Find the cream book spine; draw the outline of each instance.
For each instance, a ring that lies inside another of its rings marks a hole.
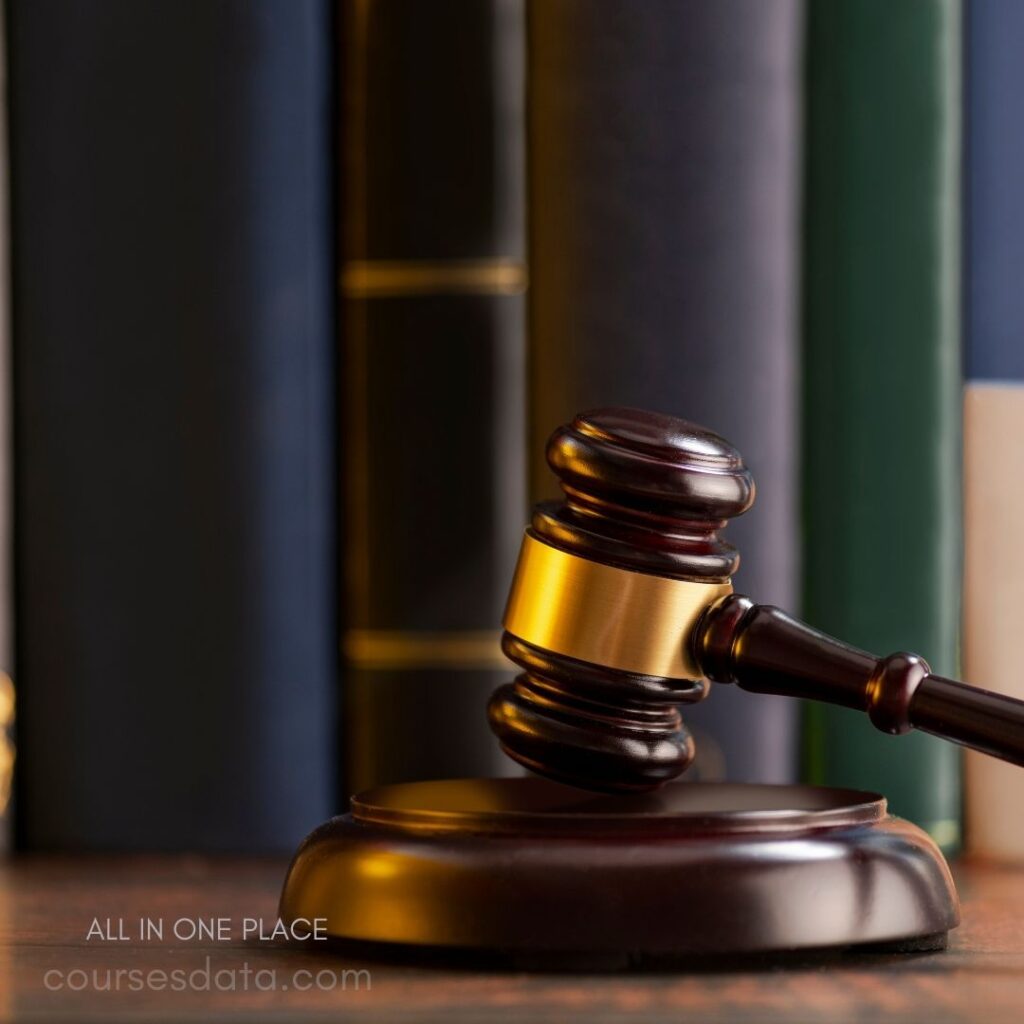
[[[1024,382],[970,382],[965,389],[964,428],[964,520],[965,526],[963,664],[966,681],[984,688],[1024,700],[1024,674],[1021,670],[1021,641],[1024,630]],[[1024,769],[968,750],[966,757],[966,806],[967,846],[972,853],[999,860],[1024,862]]]

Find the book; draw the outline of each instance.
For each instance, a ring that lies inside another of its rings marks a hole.
[[[432,4],[366,0],[342,5],[341,40],[341,379],[343,494],[343,787],[348,794],[386,783],[454,776],[488,776],[516,771],[486,727],[486,705],[492,691],[514,673],[499,647],[501,617],[527,513],[525,494],[523,109],[524,101],[524,6],[521,0],[438,0]]]
[[[1024,442],[1024,294],[1017,273],[1024,255],[1024,194],[1019,186],[1024,169],[1024,128],[1015,115],[1024,78],[1019,54],[1024,41],[1024,7],[1009,0],[988,0],[967,6],[966,108],[967,112],[966,264],[966,382],[964,402],[964,518],[963,655],[965,679],[976,685],[1024,699],[1017,662],[1018,612],[1024,603],[1024,552],[1019,526],[1024,518]],[[1019,768],[967,751],[965,761],[966,844],[973,853],[1005,860],[1024,860],[1024,824],[1016,810],[1024,800],[1024,778]]]
[[[10,279],[9,170],[7,102],[6,10],[0,16],[0,163],[0,855],[9,852],[13,845],[13,773],[16,756],[15,739],[15,722],[16,700],[13,679],[13,650],[12,537],[11,494],[13,471],[11,424]]]
[[[968,382],[964,398],[964,506],[965,528],[964,583],[964,677],[972,684],[1024,700],[1024,689],[1019,676],[1019,610],[1024,602],[1024,546],[1017,542],[1024,505],[1024,381]],[[1016,812],[1024,793],[1020,767],[968,750],[965,756],[965,808],[967,845],[971,852],[1004,860],[1024,860],[1024,823]]]
[[[804,616],[814,626],[879,655],[905,649],[922,655],[939,675],[957,675],[960,570],[960,169],[960,4],[952,0],[893,5],[882,0],[810,0],[807,43],[804,413]],[[806,708],[807,773],[813,782],[878,791],[888,796],[891,811],[924,826],[947,851],[960,842],[960,749],[924,734],[885,737],[857,712],[821,705]]]
[[[100,8],[68,0],[9,4],[14,321],[19,769],[16,778],[19,844],[30,849],[277,851],[288,849],[333,810],[336,649],[332,247],[331,16],[326,0],[228,0],[215,4],[110,0]]]
[[[687,0],[553,0],[531,7],[529,38],[530,366],[530,441],[533,499],[556,497],[557,483],[542,459],[547,435],[579,410],[602,405],[630,405],[679,416],[711,428],[739,447],[760,486],[755,508],[725,532],[742,554],[735,587],[759,601],[792,606],[797,593],[797,282],[801,4],[739,0],[710,4]],[[719,685],[702,705],[685,708],[684,718],[696,737],[697,759],[687,778],[791,782],[797,768],[796,705],[786,698],[756,696]]]

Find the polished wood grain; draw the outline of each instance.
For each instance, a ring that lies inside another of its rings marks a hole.
[[[274,918],[285,862],[180,858],[18,859],[0,867],[0,1020],[80,1022],[245,1020],[288,1021],[563,1021],[577,1017],[588,1021],[813,1022],[853,1021],[1019,1021],[1024,1001],[1024,870],[969,862],[956,868],[963,904],[963,924],[952,933],[948,951],[921,955],[838,956],[775,964],[718,963],[696,972],[666,968],[638,973],[548,973],[386,962],[275,942],[85,942],[92,918],[184,917]],[[46,970],[94,969],[189,970],[201,967],[208,955],[214,971],[224,968],[274,969],[283,980],[299,970],[370,970],[370,986],[330,992],[148,992],[48,992],[42,981]]]
[[[448,780],[381,787],[352,798],[351,814],[336,817],[313,832],[297,851],[283,891],[281,911],[287,921],[323,917],[326,933],[341,940],[439,947],[481,960],[482,950],[518,965],[628,967],[667,959],[768,954],[840,947],[941,949],[960,918],[952,877],[934,842],[916,825],[888,816],[884,800],[875,794],[814,786],[677,782],[649,794],[597,794],[532,776],[514,779]]]
[[[1024,701],[935,675],[920,656],[901,652],[880,658],[856,649],[802,623],[780,609],[755,603],[742,595],[731,594],[709,607],[693,632],[694,655],[708,677],[717,682],[732,682],[751,692],[782,695],[822,701],[864,711],[877,729],[891,735],[901,735],[916,728],[1019,766],[1024,766]]]

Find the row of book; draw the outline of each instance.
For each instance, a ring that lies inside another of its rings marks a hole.
[[[609,404],[644,406],[706,424],[739,446],[760,485],[756,507],[729,530],[743,557],[736,588],[871,651],[915,650],[946,676],[963,672],[974,683],[1010,692],[1015,611],[1024,599],[1024,545],[1016,545],[1024,464],[1024,296],[1014,277],[1024,258],[1024,132],[1017,120],[1024,8],[1012,0],[772,0],[457,0],[227,1],[217,5],[107,0],[102,19],[71,0],[9,2],[12,211],[17,821],[19,843],[32,848],[284,849],[363,787],[398,780],[514,771],[485,728],[486,698],[512,671],[496,646],[503,604],[530,502],[551,495],[555,481],[542,462],[545,437],[578,409]],[[1024,793],[1020,771],[971,757],[964,803],[959,750],[926,736],[883,737],[855,713],[722,689],[687,714],[700,754],[692,777],[814,781],[876,790],[954,850],[967,806],[968,843],[986,852],[1024,857],[1024,834],[1002,810]]]

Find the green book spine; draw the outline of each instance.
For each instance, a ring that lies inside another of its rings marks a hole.
[[[960,72],[960,0],[812,0],[808,22],[805,327],[805,521],[804,614],[812,624],[876,654],[908,649],[924,656],[939,674],[956,674],[960,567],[960,322],[959,318]],[[923,733],[894,738],[876,732],[863,714],[817,705],[805,711],[806,770],[811,781],[881,791],[893,812],[923,825],[947,850],[958,845],[960,830],[960,751]]]

